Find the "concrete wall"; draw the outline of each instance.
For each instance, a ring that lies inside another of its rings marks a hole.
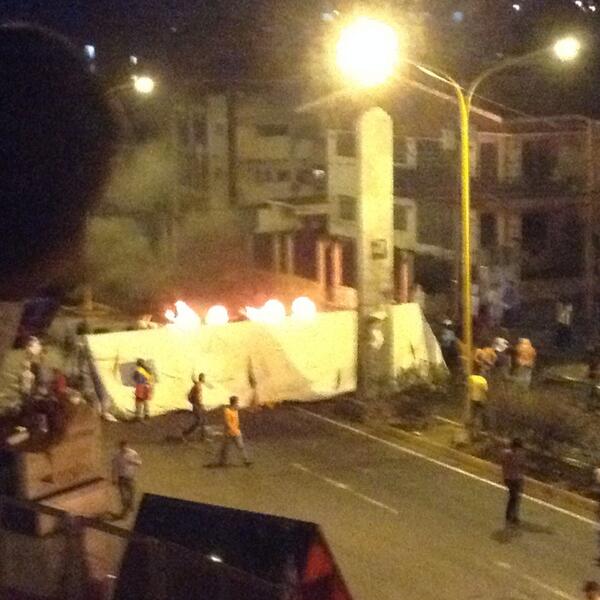
[[[205,390],[205,403],[210,409],[225,404],[232,393],[238,395],[243,405],[291,400],[315,400],[351,391],[355,388],[357,319],[354,311],[318,313],[313,321],[298,321],[290,317],[279,325],[265,325],[246,321],[218,327],[202,327],[198,332],[183,332],[171,327],[151,330],[87,336],[93,365],[99,375],[107,396],[112,399],[115,413],[131,417],[133,410],[133,387],[121,379],[121,365],[134,361],[140,357],[152,360],[157,370],[158,381],[151,404],[152,415],[178,409],[189,409],[187,398],[192,373],[202,369],[212,387]],[[390,307],[393,324],[395,372],[399,377],[404,369],[417,368],[425,372],[432,366],[444,365],[439,347],[417,304],[406,304]]]

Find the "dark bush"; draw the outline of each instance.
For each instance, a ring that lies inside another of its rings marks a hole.
[[[507,437],[519,436],[543,452],[556,452],[563,446],[580,446],[584,440],[586,433],[585,423],[581,413],[567,403],[561,395],[544,390],[544,394],[539,394],[534,391],[524,393],[507,386],[505,390],[494,394],[494,426],[498,433]]]

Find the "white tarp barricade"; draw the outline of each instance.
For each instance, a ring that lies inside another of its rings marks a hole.
[[[192,374],[205,373],[207,385],[203,400],[208,409],[225,404],[231,394],[238,395],[242,406],[292,400],[316,400],[355,390],[356,348],[356,311],[319,312],[312,321],[304,321],[289,317],[279,324],[271,325],[247,321],[218,326],[204,326],[191,333],[169,326],[158,329],[91,335],[87,338],[91,363],[97,377],[97,382],[117,415],[126,416],[134,413],[133,387],[127,372],[139,357],[148,361],[157,373],[151,408],[152,414],[159,414],[172,410],[189,408],[187,395],[192,383]],[[417,304],[392,306],[394,327],[394,363],[397,375],[407,368],[416,367],[423,371],[431,365],[444,365],[440,349]]]

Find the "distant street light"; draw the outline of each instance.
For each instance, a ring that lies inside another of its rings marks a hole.
[[[403,62],[411,64],[424,74],[451,86],[455,91],[459,108],[461,143],[460,161],[461,169],[462,272],[462,336],[465,347],[465,376],[472,374],[473,347],[471,280],[470,221],[470,144],[469,121],[473,98],[479,85],[493,74],[517,66],[527,64],[547,53],[547,48],[523,56],[506,58],[485,70],[464,88],[452,77],[438,70],[403,58]],[[396,67],[400,61],[398,35],[393,27],[382,21],[361,17],[342,30],[338,41],[336,56],[338,67],[352,81],[365,87],[380,85],[394,76]],[[579,41],[573,37],[566,37],[557,41],[551,49],[556,57],[563,62],[572,61],[577,57],[581,47]],[[464,423],[470,422],[470,402],[467,394],[465,401]]]
[[[154,79],[148,76],[133,76],[133,86],[136,92],[145,95],[151,94],[155,88],[155,83]]]
[[[156,83],[152,77],[145,75],[137,76],[139,75],[132,75],[129,81],[112,87],[107,90],[107,95],[116,99],[122,92],[133,91],[140,95],[150,95],[155,91]]]
[[[562,38],[555,42],[553,49],[556,56],[560,61],[565,62],[572,61],[577,57],[581,50],[581,45],[578,39],[570,36],[568,37]]]

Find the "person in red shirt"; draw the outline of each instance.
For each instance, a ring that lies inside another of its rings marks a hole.
[[[67,400],[67,381],[66,377],[63,372],[59,369],[55,368],[53,371],[53,377],[51,385],[51,389],[52,395],[55,399],[59,401],[63,401]]]

